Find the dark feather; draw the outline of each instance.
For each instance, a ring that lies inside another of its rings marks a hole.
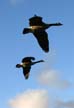
[[[23,68],[23,74],[26,80],[27,79],[28,79],[31,67],[30,65],[29,67],[27,67]]]
[[[31,66],[35,64],[40,62],[44,62],[44,60],[41,60],[33,62],[30,60],[35,60],[35,58],[33,57],[24,57],[22,60],[22,64],[16,64],[16,68],[22,68],[23,70],[23,74],[25,78],[26,79],[30,78],[29,77]]]
[[[22,33],[25,34],[30,33],[32,31],[28,28],[24,28]]]
[[[23,66],[20,64],[16,64],[16,68],[19,68]]]
[[[46,52],[50,51],[49,50],[49,47],[48,34],[43,30],[35,30],[34,34],[41,48]]]
[[[33,57],[26,57],[22,59],[22,63],[27,62],[31,62],[31,60],[35,60],[35,58]]]
[[[29,25],[32,26],[36,26],[39,25],[37,26],[41,25],[41,26],[45,23],[42,21],[42,17],[38,16],[35,15],[35,16],[29,19]]]

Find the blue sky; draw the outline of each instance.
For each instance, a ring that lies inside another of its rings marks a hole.
[[[17,105],[18,99],[17,101],[17,96],[22,94],[24,95],[29,88],[31,90],[27,94],[28,98],[29,98],[28,94],[31,92],[35,94],[39,92],[39,97],[40,95],[41,92],[45,97],[47,100],[46,91],[49,94],[49,100],[52,104],[52,102],[55,101],[54,104],[56,103],[61,107],[65,106],[63,107],[73,108],[74,106],[74,29],[74,12],[73,14],[74,6],[74,1],[72,0],[60,0],[62,1],[56,0],[5,0],[7,1],[4,0],[0,1],[0,52],[0,65],[1,63],[0,70],[0,107],[3,108],[16,108],[14,104],[14,101],[15,101],[17,108],[19,108]],[[39,46],[36,40],[32,34],[24,35],[23,36],[22,31],[24,27],[28,27],[28,19],[34,15],[35,14],[36,14],[43,17],[43,21],[50,23],[59,22],[63,23],[63,26],[59,27],[54,27],[50,28],[47,30],[48,34],[50,51],[47,53],[43,52],[41,48]],[[32,67],[29,79],[25,81],[22,71],[22,69],[16,69],[15,65],[20,62],[22,58],[28,56],[32,56],[36,57],[36,60],[44,59],[47,62],[39,64],[38,64]],[[44,72],[48,74],[44,78]],[[46,104],[41,107],[45,108]],[[41,91],[39,90],[45,90],[45,91],[45,92]],[[13,101],[11,102],[10,103],[11,98]],[[39,103],[43,103],[44,100]],[[30,107],[26,105],[27,108],[29,108]],[[54,107],[51,104],[51,108]],[[38,105],[37,108],[41,108]],[[40,97],[37,99],[39,100],[41,98]],[[19,101],[24,99],[23,98],[19,100]],[[38,74],[40,79],[38,79]],[[34,102],[37,103],[37,100]],[[24,108],[25,106],[21,107]],[[35,100],[34,97],[33,100]],[[25,92],[24,94],[22,93]],[[16,101],[15,99],[16,96]],[[49,108],[50,104],[48,107]]]

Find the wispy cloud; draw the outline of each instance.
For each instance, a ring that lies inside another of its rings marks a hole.
[[[13,99],[12,98],[9,102],[10,107],[15,108],[48,108],[49,105],[47,104],[49,103],[48,100],[48,94],[46,90],[28,90],[25,92],[20,94]]]
[[[23,2],[25,0],[10,0],[10,3],[13,5],[15,5]]]
[[[57,103],[56,107],[59,108],[64,108],[62,107],[67,108],[74,108],[74,101],[73,100],[71,101],[66,101],[68,102],[60,101],[55,102]]]
[[[59,73],[60,72],[58,72],[54,70],[46,70],[46,71],[39,73],[38,78],[37,78],[39,83],[44,85],[58,88],[63,89],[65,89],[71,86],[71,83],[69,81],[65,80],[63,80]]]

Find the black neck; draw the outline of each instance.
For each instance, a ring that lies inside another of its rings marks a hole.
[[[33,65],[40,62],[45,62],[42,60],[38,60],[40,61],[32,62],[31,65]]]

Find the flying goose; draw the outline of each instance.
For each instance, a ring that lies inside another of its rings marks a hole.
[[[23,34],[32,33],[33,33],[33,34],[36,38],[40,46],[45,52],[49,52],[49,44],[48,35],[46,31],[45,30],[52,26],[59,26],[64,25],[59,22],[57,23],[47,24],[42,21],[42,17],[35,15],[33,15],[35,16],[29,19],[29,25],[31,25],[27,28],[24,28],[23,30]]]
[[[26,57],[22,59],[22,63],[18,64],[16,64],[16,68],[23,68],[23,74],[26,80],[27,79],[28,79],[31,67],[33,65],[40,62],[44,62],[44,60],[41,60],[34,62],[31,61],[36,59],[33,57]]]

